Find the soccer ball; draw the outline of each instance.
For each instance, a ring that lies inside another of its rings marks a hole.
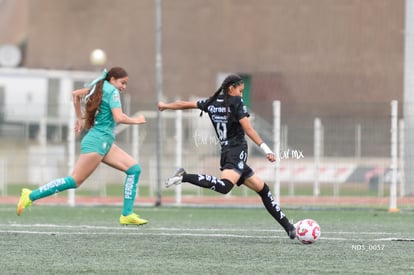
[[[304,219],[295,224],[296,230],[296,236],[299,241],[304,244],[311,244],[315,242],[320,238],[321,232],[319,224],[314,220],[310,219]]]

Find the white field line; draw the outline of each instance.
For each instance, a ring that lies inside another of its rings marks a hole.
[[[10,223],[8,224],[0,224],[0,228],[42,228],[60,228],[73,229],[84,230],[88,229],[101,230],[123,230],[121,231],[130,230],[145,229],[145,231],[185,231],[206,232],[210,232],[215,231],[220,232],[224,231],[229,232],[285,232],[281,229],[266,229],[224,228],[191,228],[169,227],[150,227],[149,225],[139,226],[104,226],[82,225],[69,225],[47,224],[24,224]],[[323,231],[324,234],[346,234],[350,235],[354,234],[367,235],[396,235],[401,234],[398,232],[375,232],[371,231],[367,232],[341,231],[337,231],[333,232]]]
[[[257,229],[244,229],[212,228],[164,228],[166,227],[153,228],[146,225],[141,227],[131,226],[118,226],[114,227],[106,226],[76,225],[37,224],[0,224],[0,235],[8,233],[21,234],[61,235],[132,235],[155,236],[197,237],[232,238],[269,239],[269,238],[278,239],[285,239],[286,237],[283,230]],[[401,234],[397,232],[392,233],[388,232],[322,232],[321,240],[340,241],[407,241],[414,241],[413,239],[401,238]],[[258,233],[274,233],[276,232],[281,233],[278,235],[262,235]],[[344,237],[342,235],[357,235],[362,238]],[[219,233],[221,232],[233,232],[231,233]],[[245,234],[254,232],[257,234]],[[384,238],[384,235],[390,237]],[[369,236],[372,238],[367,238]]]

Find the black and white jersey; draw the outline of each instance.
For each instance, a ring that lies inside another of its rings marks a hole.
[[[244,105],[242,97],[236,96],[228,96],[228,110],[226,110],[225,104],[224,95],[219,95],[217,99],[210,104],[207,108],[207,112],[213,125],[221,145],[222,151],[229,147],[246,144],[245,135],[244,131],[239,121],[241,119],[245,117],[249,117],[246,106]],[[203,111],[208,99],[204,99],[197,102],[197,107]]]

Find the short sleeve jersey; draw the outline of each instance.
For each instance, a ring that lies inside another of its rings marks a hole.
[[[217,99],[210,104],[207,108],[207,112],[214,127],[217,136],[220,142],[222,149],[223,150],[230,147],[241,145],[245,145],[246,143],[244,130],[239,122],[239,120],[245,117],[249,117],[246,106],[244,105],[242,97],[236,96],[228,96],[228,109],[227,111],[223,95],[219,95]],[[208,99],[204,99],[197,102],[197,107],[202,110],[203,110]]]
[[[101,103],[96,115],[95,119],[95,123],[92,129],[100,131],[110,135],[114,137],[114,131],[116,124],[112,114],[112,109],[117,108],[123,108],[121,103],[119,90],[107,81],[104,81],[102,90],[103,94]]]

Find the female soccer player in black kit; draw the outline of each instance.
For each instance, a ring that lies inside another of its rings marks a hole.
[[[275,156],[271,149],[263,142],[259,135],[252,126],[249,119],[249,115],[242,99],[242,94],[244,87],[244,83],[241,77],[237,75],[228,75],[214,95],[207,99],[195,102],[183,101],[178,101],[170,103],[158,102],[158,109],[161,111],[167,110],[192,109],[198,108],[208,113],[221,145],[221,157],[220,164],[222,173],[220,179],[210,175],[194,174],[187,173],[183,168],[179,168],[173,176],[166,181],[166,187],[186,182],[224,194],[227,194],[235,185],[239,186],[243,184],[258,193],[262,200],[265,207],[272,216],[285,230],[290,238],[294,239],[296,235],[294,226],[291,224],[274,199],[268,186],[247,164],[248,150],[245,134],[264,151],[269,162],[275,162]]]

